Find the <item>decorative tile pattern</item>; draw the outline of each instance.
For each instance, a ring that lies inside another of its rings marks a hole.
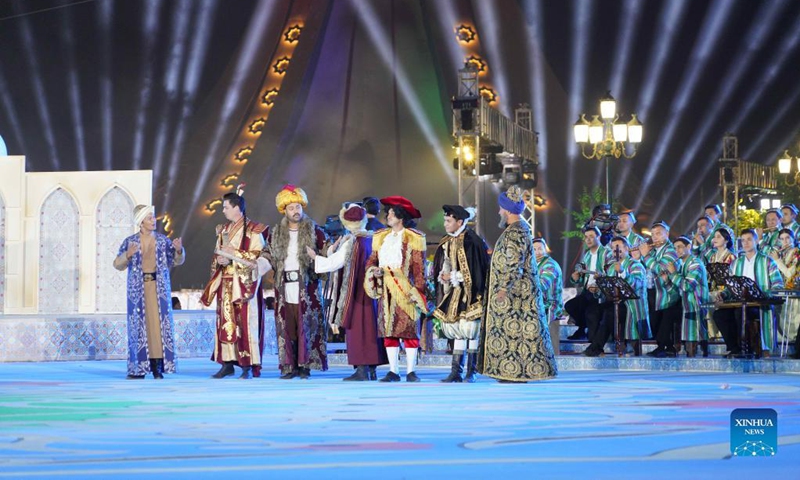
[[[39,277],[39,313],[73,313],[78,311],[79,267],[79,210],[72,196],[63,189],[58,187],[44,202],[40,214]]]
[[[0,198],[0,313],[4,312],[4,300],[5,278],[5,205],[1,195]]]
[[[126,309],[126,282],[127,275],[125,271],[120,272],[113,267],[113,261],[117,254],[122,241],[134,231],[133,216],[133,201],[120,187],[113,187],[99,202],[96,213],[96,304],[95,311],[109,313],[124,313]]]

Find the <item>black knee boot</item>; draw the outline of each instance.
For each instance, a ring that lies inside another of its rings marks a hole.
[[[298,345],[298,341],[291,341],[292,353],[293,357],[292,360],[292,364],[289,370],[288,370],[279,377],[281,379],[291,379],[295,378],[299,376],[299,372],[297,364],[298,353],[297,351]]]
[[[234,374],[234,361],[227,361],[229,362],[224,362],[222,366],[219,371],[212,376],[212,378],[219,379],[229,376]]]
[[[342,380],[344,381],[368,381],[369,379],[368,367],[364,365],[357,366],[355,371],[352,375],[347,377]]]
[[[163,359],[150,359],[150,366],[154,379],[163,379],[163,378],[160,361]]]
[[[473,383],[476,381],[478,373],[477,372],[477,352],[468,352],[467,357],[467,373],[464,379],[465,382],[469,383]]]
[[[445,378],[440,381],[443,383],[461,383],[462,381],[461,373],[463,372],[462,363],[464,355],[464,351],[454,351],[452,358],[451,367],[451,371],[449,375]]]

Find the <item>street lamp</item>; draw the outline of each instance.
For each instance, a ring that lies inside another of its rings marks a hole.
[[[793,186],[797,184],[800,179],[800,158],[791,156],[787,150],[786,150],[778,161],[778,167],[779,173],[787,175],[784,179],[787,186]],[[792,178],[790,175],[793,163],[797,164],[797,170]],[[793,180],[790,182],[790,177]]]
[[[592,120],[588,121],[585,114],[581,114],[579,119],[574,125],[573,130],[575,141],[581,145],[581,154],[588,159],[605,159],[606,167],[606,203],[610,204],[609,167],[609,161],[611,157],[618,158],[622,157],[631,158],[636,155],[638,146],[641,142],[643,137],[643,127],[634,113],[629,123],[621,122],[617,110],[616,101],[608,91],[600,100],[600,115],[592,115]],[[587,153],[586,149],[587,144],[591,145],[591,152]],[[632,153],[628,155],[628,144]]]

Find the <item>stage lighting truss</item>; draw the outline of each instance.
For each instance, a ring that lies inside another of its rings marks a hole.
[[[301,25],[296,24],[290,27],[284,34],[284,39],[286,43],[293,44],[298,42],[303,29]]]

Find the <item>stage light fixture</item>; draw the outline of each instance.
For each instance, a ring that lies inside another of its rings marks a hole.
[[[163,226],[164,231],[167,237],[171,237],[173,233],[172,226],[172,218],[169,213],[165,213],[158,217],[157,216],[157,220],[161,221]]]
[[[266,123],[266,118],[261,117],[255,120],[249,125],[248,129],[250,133],[256,135],[261,133]]]
[[[455,31],[458,41],[467,44],[471,43],[475,39],[477,35],[475,31],[472,27],[467,25],[462,24],[457,27]]]
[[[262,98],[262,104],[266,105],[271,107],[274,103],[274,102],[278,95],[280,89],[276,88],[272,88],[266,91]]]
[[[494,104],[497,100],[497,95],[495,91],[489,87],[483,86],[478,89],[480,94],[485,100],[491,104]]]
[[[297,24],[290,27],[284,34],[284,41],[290,44],[294,44],[294,43],[298,42],[303,29],[301,25]]]
[[[238,150],[234,156],[235,160],[241,163],[246,163],[249,159],[250,154],[253,152],[253,148],[248,146],[242,148]]]
[[[486,62],[482,59],[476,55],[471,55],[465,59],[465,63],[472,65],[480,74],[486,72]]]
[[[274,63],[273,68],[274,73],[280,75],[284,75],[288,69],[291,58],[286,56],[280,58]]]

